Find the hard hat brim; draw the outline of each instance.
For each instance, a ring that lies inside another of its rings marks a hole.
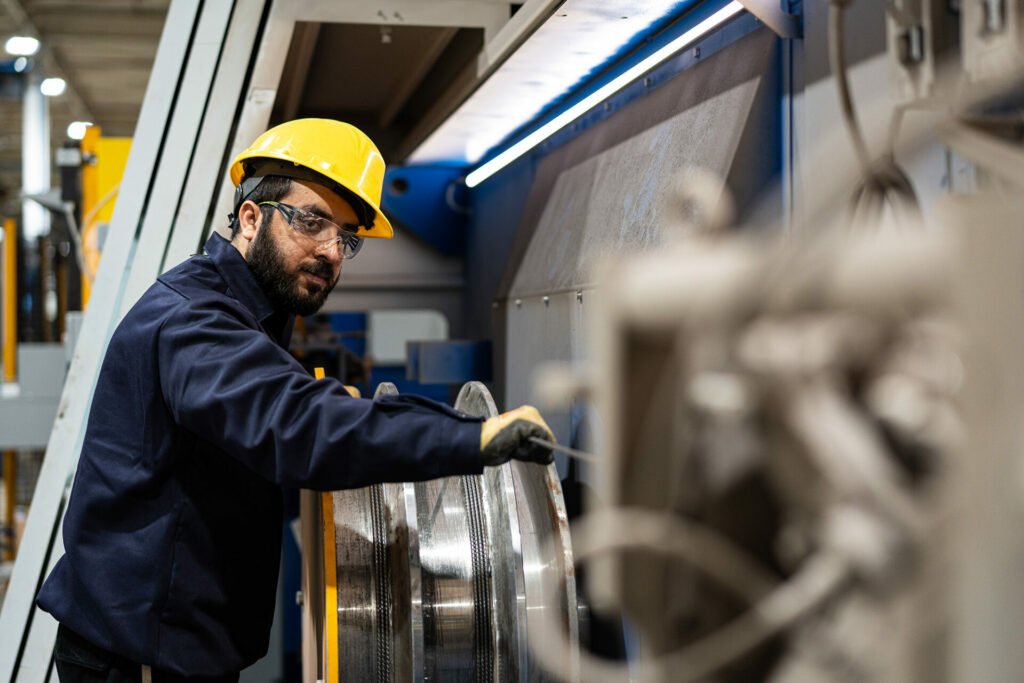
[[[229,170],[232,181],[237,188],[247,173],[296,177],[319,183],[337,193],[339,188],[344,191],[339,194],[347,201],[357,198],[367,205],[356,209],[370,226],[361,226],[359,233],[361,237],[390,238],[394,233],[391,223],[380,209],[385,164],[378,148],[366,134],[351,124],[330,119],[306,118],[281,123],[262,134],[245,150],[234,159]],[[247,162],[263,159],[272,162],[276,169],[261,173]],[[372,222],[368,212],[363,208],[372,209]]]
[[[263,152],[259,154],[240,154],[234,161],[230,169],[230,177],[233,184],[237,186],[245,176],[244,165],[246,161],[253,159],[273,159],[298,167],[307,169],[327,182],[320,182],[315,176],[312,180],[335,192],[343,199],[346,199],[341,193],[337,193],[331,185],[342,184],[328,175],[297,163],[286,155]],[[364,201],[373,213],[373,227],[360,226],[359,237],[391,239],[394,234],[393,227],[378,205],[357,188],[341,186]],[[280,170],[276,172],[271,172],[266,175],[282,175],[295,178],[304,177],[304,175],[288,173]]]

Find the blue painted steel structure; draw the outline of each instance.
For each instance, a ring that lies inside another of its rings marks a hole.
[[[407,347],[407,355],[406,378],[425,384],[459,384],[474,380],[486,382],[492,380],[492,346],[490,341],[475,341],[456,340],[452,341],[438,341],[408,342]]]
[[[764,26],[752,15],[744,13],[651,71],[643,78],[627,86],[606,101],[555,134],[546,141],[477,186],[470,193],[472,211],[469,221],[466,258],[467,288],[467,316],[466,335],[473,337],[490,337],[494,325],[501,325],[501,320],[492,320],[489,311],[498,290],[508,253],[512,247],[538,166],[544,157],[677,76]],[[505,142],[511,145],[602,86],[624,70],[641,60],[725,5],[723,1],[703,3],[675,20],[658,35],[643,37],[642,48],[605,70],[599,78],[561,102],[559,107],[526,127]],[[779,156],[778,165],[781,171],[784,118],[781,113],[784,94],[779,91],[779,121],[774,126],[775,139],[771,145],[772,152]],[[799,11],[799,6],[793,6],[791,11]]]
[[[626,105],[641,97],[667,80],[753,31],[764,26],[752,15],[743,13],[677,55],[658,66],[642,78],[629,85],[558,132],[525,156],[540,156],[572,139],[594,124],[611,116]],[[624,72],[724,7],[728,1],[681,3],[684,13],[668,22],[664,28],[656,33],[638,37],[622,55],[595,71],[595,76],[587,83],[551,106],[546,113],[525,125],[484,158],[481,163],[485,162],[554,118],[561,112],[587,97]],[[483,182],[493,182],[496,175]]]
[[[484,313],[496,291],[539,161],[546,155],[708,57],[726,48],[764,25],[753,16],[745,12],[685,50],[680,52],[549,138],[545,142],[471,191],[461,182],[467,169],[459,166],[413,166],[392,168],[386,175],[383,208],[389,217],[445,255],[458,255],[466,258],[467,302],[467,335],[484,339],[501,332],[492,327],[497,322]],[[509,137],[489,158],[532,132],[726,5],[726,1],[702,2],[691,0],[679,2],[655,29],[636,36],[611,62],[596,67],[585,85],[550,104],[545,113]],[[410,380],[462,382],[481,378],[479,367],[472,368],[478,350],[473,342],[461,347],[450,346],[434,359],[449,369],[445,371],[415,367],[420,352],[411,353],[407,375]],[[781,165],[783,133],[780,120],[775,152]],[[451,368],[471,369],[475,374],[460,374]]]
[[[463,169],[457,167],[437,166],[407,166],[389,169],[386,174],[382,200],[383,210],[389,219],[407,229],[444,254],[453,256],[464,254],[468,212],[466,188],[461,181]]]
[[[465,255],[470,224],[470,192],[462,182],[467,168],[457,165],[396,166],[387,171],[382,205],[389,217],[446,255]],[[562,111],[590,94],[726,5],[722,0],[701,3],[697,0],[685,0],[668,9],[664,20],[631,41],[610,62],[595,67],[584,85],[550,104],[542,115],[526,124],[486,157],[490,158],[555,117]],[[553,136],[526,156],[531,157],[542,156],[552,149],[563,144],[674,76],[760,27],[760,23],[752,15],[744,14],[703,39],[692,49],[686,50],[653,70],[644,78],[628,86]]]
[[[445,384],[425,384],[415,380],[407,378],[407,371],[405,366],[375,366],[371,369],[369,387],[375,390],[380,383],[385,382],[393,383],[400,394],[413,394],[426,397],[444,403],[451,403],[453,399],[450,395],[449,386]],[[367,391],[363,396],[373,396],[373,391]]]

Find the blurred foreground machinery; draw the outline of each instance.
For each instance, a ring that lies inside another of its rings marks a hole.
[[[910,23],[890,36],[897,48],[905,37],[927,32],[926,54],[912,59],[893,50],[902,102],[933,110],[900,129],[903,107],[862,106],[864,131],[890,130],[885,151],[872,153],[857,117],[847,79],[842,35],[844,2],[829,3],[829,55],[847,135],[843,149],[819,140],[811,193],[783,225],[733,226],[729,195],[721,178],[691,169],[680,181],[675,244],[609,263],[595,275],[597,305],[590,318],[588,376],[581,381],[553,371],[538,384],[538,393],[565,402],[584,395],[592,399],[597,417],[598,491],[572,529],[573,549],[593,614],[623,617],[634,627],[636,647],[628,662],[610,662],[581,650],[577,674],[584,681],[1017,681],[1024,678],[1024,592],[1019,578],[1024,567],[1024,490],[1021,486],[1024,396],[1024,163],[1019,134],[1023,69],[1018,4],[967,3],[959,63],[939,64],[950,56],[931,15],[944,4],[897,3],[896,19]],[[922,202],[898,161],[936,142],[977,169],[978,185],[956,194],[948,165],[941,193]],[[557,624],[542,622],[543,636],[533,638],[539,660],[566,679]],[[977,11],[995,6],[993,27],[979,32]],[[842,163],[852,141],[857,166]]]
[[[512,463],[482,475],[306,495],[304,514],[309,628],[318,646],[308,680],[672,681],[689,680],[746,681],[1007,680],[1006,672],[1022,672],[1010,625],[1024,613],[1016,570],[1024,564],[1024,544],[1013,536],[1017,525],[992,522],[1020,517],[1016,459],[1022,445],[1018,417],[1024,406],[1024,321],[1015,292],[1024,292],[1024,237],[1015,229],[1024,204],[1008,193],[939,199],[931,228],[869,234],[826,232],[800,245],[746,233],[689,239],[605,268],[600,282],[611,282],[593,319],[592,394],[601,421],[599,498],[570,530],[555,470]],[[587,562],[589,609],[625,618],[637,635],[629,661],[611,662],[581,650],[575,562]],[[468,414],[491,415],[497,411],[485,387],[470,382],[455,404]]]
[[[1024,565],[1024,544],[1016,536],[1021,520],[1019,415],[1024,403],[1024,336],[1021,201],[1017,192],[941,197],[934,205],[932,226],[904,225],[901,231],[822,232],[802,243],[749,232],[703,236],[610,265],[601,273],[601,308],[594,317],[591,389],[602,427],[599,501],[573,525],[576,562],[588,565],[587,586],[593,612],[623,613],[639,632],[640,656],[621,666],[582,652],[580,680],[958,681],[1019,679],[1024,670],[1016,643],[1024,610],[1018,572]],[[551,623],[538,656],[555,671],[562,646]]]
[[[309,632],[317,635],[319,671],[308,671],[307,680],[676,681],[940,681],[1015,680],[1024,670],[1018,638],[1024,607],[1018,572],[1024,564],[1019,456],[1024,445],[1019,416],[1024,410],[1024,340],[1021,193],[996,190],[938,198],[926,226],[903,215],[902,230],[824,230],[800,243],[750,231],[694,236],[693,226],[678,226],[684,238],[659,250],[618,260],[599,273],[600,307],[592,318],[591,392],[599,424],[597,495],[570,531],[555,469],[511,463],[488,474],[306,496]],[[575,563],[587,563],[587,610],[628,623],[634,635],[628,661],[612,662],[582,650]],[[497,412],[485,387],[470,382],[455,407],[480,416]],[[689,177],[690,199],[716,196],[704,179]],[[695,212],[722,226],[728,213],[707,205]]]

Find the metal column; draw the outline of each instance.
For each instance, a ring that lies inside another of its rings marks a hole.
[[[50,190],[50,122],[48,102],[40,89],[41,78],[38,70],[32,70],[29,74],[23,97],[22,150],[22,189],[25,194],[40,194]],[[50,225],[50,217],[47,209],[31,199],[22,199],[22,233],[26,241],[34,243],[38,237],[48,234]]]

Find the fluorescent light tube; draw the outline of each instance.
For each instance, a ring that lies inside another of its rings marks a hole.
[[[744,7],[734,0],[675,39],[536,130],[475,169],[466,176],[466,186],[473,188],[512,162],[599,103],[608,98],[688,45],[702,37],[741,11]]]

